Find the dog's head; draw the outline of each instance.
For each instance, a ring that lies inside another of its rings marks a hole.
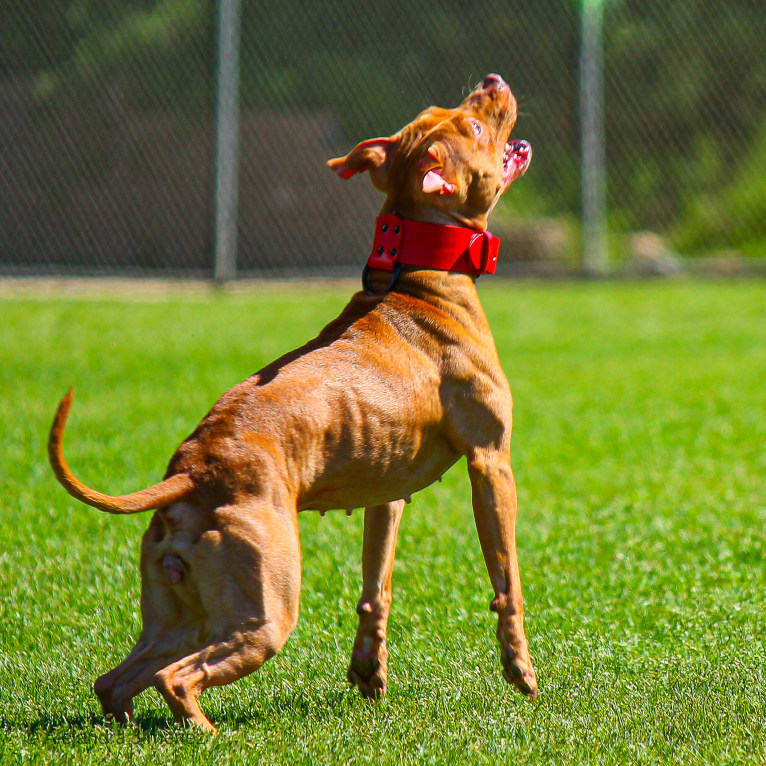
[[[345,156],[329,160],[327,164],[344,179],[363,171],[369,171],[373,184],[387,195],[382,213],[395,212],[406,218],[442,222],[445,216],[465,226],[482,230],[487,228],[487,217],[505,190],[527,170],[533,153],[527,141],[510,141],[510,134],[517,118],[517,104],[509,86],[499,75],[490,74],[454,109],[430,107],[392,136],[364,140]]]

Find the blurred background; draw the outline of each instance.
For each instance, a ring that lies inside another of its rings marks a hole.
[[[0,275],[105,275],[212,278],[358,274],[370,246],[373,221],[381,201],[365,177],[341,182],[323,164],[365,138],[393,132],[428,104],[455,105],[487,72],[500,72],[512,86],[521,107],[515,135],[531,140],[535,154],[529,174],[506,195],[490,225],[504,241],[501,260],[506,274],[562,275],[586,271],[662,274],[690,271],[737,274],[761,270],[766,261],[766,7],[763,0],[509,0],[361,3],[348,0],[243,0],[6,0],[0,19]]]

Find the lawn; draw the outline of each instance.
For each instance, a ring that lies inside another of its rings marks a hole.
[[[360,582],[361,513],[302,513],[303,580],[301,622],[283,651],[249,679],[205,693],[202,706],[221,731],[214,739],[177,726],[154,689],[136,698],[137,727],[121,727],[103,719],[92,689],[93,679],[123,658],[139,631],[137,545],[150,516],[110,517],[73,501],[55,482],[44,455],[47,430],[59,397],[73,384],[77,392],[66,440],[67,459],[83,480],[115,495],[158,481],[172,452],[222,392],[281,353],[309,338],[341,309],[349,289],[326,285],[267,288],[246,293],[92,298],[0,297],[0,446],[0,762],[141,763],[593,763],[764,763],[766,756],[766,284],[762,282],[691,282],[535,284],[482,280],[480,290],[516,400],[513,457],[520,492],[519,549],[531,647],[541,691],[535,703],[513,692],[501,679],[489,585],[475,532],[464,465],[457,464],[440,483],[416,495],[406,511],[398,547],[390,637],[389,696],[372,706],[344,683]]]

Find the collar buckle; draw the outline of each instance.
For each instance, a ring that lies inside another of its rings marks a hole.
[[[485,232],[476,232],[471,238],[466,249],[469,260],[475,269],[478,275],[487,273],[494,274],[496,270],[500,243],[500,239],[486,230]]]

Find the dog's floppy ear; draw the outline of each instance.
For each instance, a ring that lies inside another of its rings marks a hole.
[[[421,170],[425,171],[422,180],[422,191],[427,194],[437,194],[445,196],[453,194],[456,190],[456,185],[445,178],[445,170],[446,150],[441,142],[436,142],[429,147],[427,151],[427,159]]]
[[[327,161],[327,165],[343,179],[347,179],[357,173],[369,171],[376,186],[382,186],[385,180],[384,173],[389,154],[398,141],[398,136],[392,136],[365,140],[360,143],[345,156],[331,159]]]

